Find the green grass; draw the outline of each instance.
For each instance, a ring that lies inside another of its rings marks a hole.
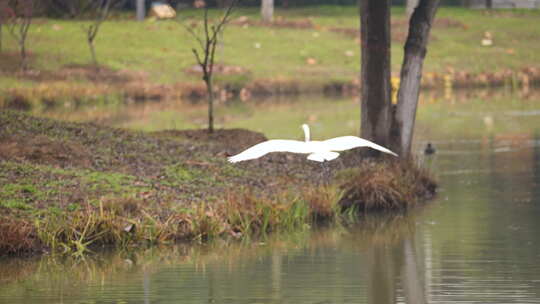
[[[137,180],[134,176],[113,172],[103,172],[81,169],[61,169],[53,166],[3,161],[0,165],[0,169],[10,172],[11,176],[0,177],[0,182],[4,183],[0,188],[0,206],[24,210],[30,210],[35,207],[56,206],[61,208],[76,209],[75,205],[83,202],[96,203],[104,197],[133,197],[136,193],[148,191],[148,187],[144,185],[136,185]],[[11,182],[14,178],[17,182]]]
[[[350,81],[359,75],[359,44],[352,37],[330,31],[331,27],[358,29],[359,21],[356,7],[317,6],[313,7],[276,10],[276,17],[299,20],[307,18],[316,26],[312,29],[273,28],[254,26],[245,28],[234,25],[228,26],[217,52],[217,62],[241,66],[250,71],[248,76],[218,76],[218,81],[241,83],[256,79],[285,79],[313,83],[328,83],[332,81]],[[443,73],[450,69],[475,73],[505,69],[518,69],[540,63],[540,40],[534,38],[540,36],[539,10],[528,11],[516,10],[487,12],[482,10],[442,7],[436,17],[460,22],[463,26],[435,26],[425,65],[425,71]],[[195,41],[180,23],[200,18],[200,13],[193,10],[181,11],[177,21],[150,21],[139,23],[125,18],[108,21],[104,24],[96,42],[98,57],[102,65],[117,70],[126,70],[144,73],[150,82],[164,84],[184,82],[200,83],[200,77],[186,74],[183,70],[196,64],[191,50],[195,45]],[[28,43],[31,54],[31,67],[39,70],[56,71],[67,65],[90,63],[90,57],[81,28],[87,22],[67,20],[40,19],[32,26]],[[9,71],[16,71],[16,45],[9,35],[5,35],[5,53],[12,54],[0,61],[0,66]],[[28,80],[22,81],[5,72],[0,78],[0,89],[32,85]],[[392,68],[395,73],[400,69],[403,43],[394,41],[392,49]],[[236,11],[234,17],[247,16],[254,21],[259,20],[258,9],[241,8]],[[480,42],[485,31],[492,32],[494,43],[493,47],[481,47]],[[404,20],[404,10],[397,8],[392,11],[392,20]],[[314,65],[306,64],[306,58],[314,58],[318,62]],[[347,57],[345,51],[352,51],[355,56]],[[403,31],[402,26],[393,31]],[[256,43],[260,44],[261,48],[255,48]],[[219,12],[213,10],[212,17]]]

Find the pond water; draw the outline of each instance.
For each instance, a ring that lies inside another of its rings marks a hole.
[[[214,243],[203,246],[177,246],[170,248],[108,253],[77,260],[46,256],[32,259],[8,259],[0,261],[0,303],[377,303],[540,303],[540,139],[540,95],[507,92],[473,91],[457,96],[424,95],[418,116],[416,150],[420,152],[428,141],[438,150],[435,155],[419,159],[436,173],[441,187],[436,199],[406,215],[367,217],[352,227],[335,227],[283,236],[275,235],[268,239],[237,244]],[[270,137],[301,137],[300,123],[307,121],[313,126],[315,138],[357,133],[358,104],[352,98],[335,100],[319,97],[306,99],[223,105],[218,109],[219,124],[226,127],[246,127],[263,131]],[[40,112],[39,115],[74,120],[89,119],[110,125],[150,130],[177,127],[194,127],[204,124],[204,106],[188,106],[171,103],[155,103],[124,106],[114,110],[78,109]]]

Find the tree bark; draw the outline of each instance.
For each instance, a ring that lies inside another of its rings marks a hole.
[[[27,57],[26,44],[25,42],[21,42],[20,45],[21,63],[21,69],[24,71],[28,69],[28,62]]]
[[[137,20],[140,21],[144,21],[146,13],[145,2],[145,0],[136,0],[136,12]]]
[[[212,78],[210,77],[205,77],[206,86],[207,90],[208,98],[208,132],[213,134],[214,130],[214,96]]]
[[[391,141],[393,151],[401,155],[406,157],[410,155],[417,107],[421,81],[423,62],[427,52],[427,45],[432,22],[434,17],[440,0],[421,0],[410,19],[408,36],[404,49],[405,53],[401,71],[401,76],[400,87],[398,93],[398,102],[392,128]]]
[[[94,40],[88,40],[88,43],[91,54],[93,65],[96,67],[98,67],[98,63],[97,56],[95,51],[95,47],[93,41]]]
[[[389,137],[391,98],[391,86],[390,79],[391,75],[390,66],[390,0],[360,0],[361,38],[361,129],[360,131],[363,138],[373,141],[381,145],[387,145]]]
[[[262,0],[261,7],[261,14],[263,22],[268,23],[272,22],[273,18],[274,6],[274,0]]]
[[[419,1],[420,0],[406,0],[406,13],[409,19],[412,15],[412,14],[417,6]]]

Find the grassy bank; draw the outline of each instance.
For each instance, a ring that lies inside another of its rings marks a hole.
[[[89,67],[90,57],[81,27],[86,21],[40,19],[32,26],[29,41],[31,71],[24,73],[18,71],[18,56],[15,42],[7,34],[0,60],[0,91],[4,101],[9,96],[48,99],[84,99],[102,95],[122,93],[129,99],[196,97],[204,93],[199,73],[192,68],[196,65],[191,50],[195,43],[181,23],[200,27],[200,11],[187,10],[179,13],[179,21],[149,21],[142,23],[135,22],[131,16],[118,16],[104,24],[96,43],[101,69]],[[289,93],[309,91],[355,93],[359,69],[359,45],[358,34],[359,20],[356,7],[319,6],[306,8],[276,9],[276,20],[272,26],[263,26],[259,21],[259,9],[237,9],[232,23],[227,29],[217,55],[219,65],[217,79],[218,86],[238,95],[243,87],[246,99],[250,94]],[[425,67],[424,85],[429,86],[482,86],[536,82],[540,77],[540,42],[536,38],[540,33],[537,20],[540,14],[538,10],[521,10],[489,11],[442,7],[435,22]],[[398,76],[407,26],[404,10],[396,8],[392,12],[392,68],[394,76]],[[491,32],[494,45],[486,47],[480,44],[486,32]]]
[[[435,185],[427,173],[410,163],[401,163],[390,159],[380,162],[362,159],[354,152],[343,155],[340,162],[330,162],[330,173],[323,175],[319,164],[315,164],[300,156],[277,154],[235,165],[226,162],[226,157],[264,139],[262,134],[239,129],[221,130],[210,136],[204,131],[168,131],[146,133],[37,118],[16,112],[2,111],[0,117],[0,254],[12,254],[50,250],[82,254],[90,248],[108,245],[124,247],[186,241],[201,241],[217,238],[241,238],[259,236],[270,232],[300,229],[323,222],[336,221],[363,211],[407,209],[434,193]]]

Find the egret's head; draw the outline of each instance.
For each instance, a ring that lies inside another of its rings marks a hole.
[[[310,141],[310,130],[308,125],[307,124],[303,124],[302,126],[303,132],[304,130],[305,140],[306,142]]]

